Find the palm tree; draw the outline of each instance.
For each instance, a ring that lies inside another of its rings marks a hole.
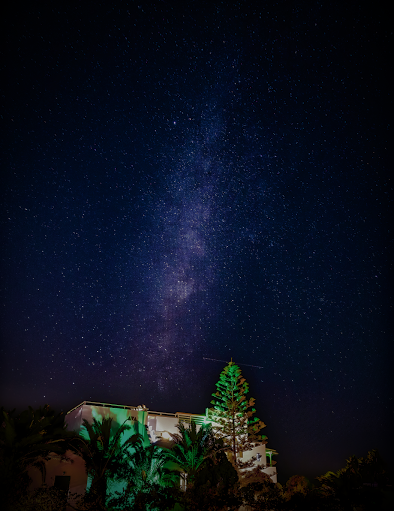
[[[7,502],[15,501],[27,491],[30,478],[28,474],[28,468],[34,467],[41,471],[43,482],[45,482],[46,466],[45,462],[50,459],[50,453],[64,454],[68,448],[70,439],[76,436],[73,432],[67,432],[64,423],[63,413],[58,414],[47,405],[36,410],[30,407],[14,418],[14,411],[8,412],[2,409],[2,423],[0,429],[0,491]]]
[[[87,473],[91,483],[87,491],[87,498],[95,503],[96,509],[104,509],[107,495],[107,491],[108,481],[114,478],[123,465],[125,464],[128,450],[139,438],[138,434],[131,435],[125,442],[122,438],[124,432],[132,428],[124,422],[112,435],[112,418],[105,418],[100,422],[94,418],[91,425],[85,418],[83,421],[83,428],[85,429],[73,446],[73,450],[82,457],[85,462]]]
[[[157,510],[172,509],[174,505],[174,492],[171,492],[171,487],[174,488],[178,480],[177,473],[171,470],[166,467],[167,459],[166,450],[156,445],[150,445],[145,448],[142,436],[140,434],[133,445],[133,451],[129,449],[127,462],[118,471],[116,478],[127,482],[127,486],[120,496],[112,500],[110,504],[116,506],[120,504],[132,507],[135,510]]]
[[[215,442],[211,425],[209,424],[203,424],[198,431],[197,426],[195,422],[191,422],[190,426],[186,427],[184,423],[180,422],[177,426],[179,433],[171,435],[174,445],[167,455],[168,459],[175,462],[182,471],[181,476],[184,482],[184,486],[186,489],[186,480],[192,484],[198,471],[201,469],[206,459],[214,454]]]

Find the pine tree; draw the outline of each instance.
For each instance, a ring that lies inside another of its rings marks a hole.
[[[243,377],[240,368],[236,364],[231,361],[224,369],[220,375],[220,379],[216,384],[217,392],[211,395],[215,398],[210,403],[214,406],[210,410],[210,417],[216,425],[214,428],[216,436],[223,439],[227,451],[231,453],[231,457],[234,464],[240,467],[244,465],[239,459],[238,454],[252,449],[257,443],[266,442],[266,436],[258,434],[266,425],[258,418],[253,416],[256,410],[253,407],[256,399],[246,397],[249,390],[249,385]]]

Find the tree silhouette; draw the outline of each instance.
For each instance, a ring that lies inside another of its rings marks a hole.
[[[390,482],[386,468],[377,451],[375,450],[369,452],[366,458],[351,456],[346,460],[346,466],[336,472],[330,471],[322,476],[316,477],[320,484],[319,493],[327,500],[329,500],[341,510],[351,510],[355,507],[360,506],[368,506],[364,509],[380,509],[382,500],[384,497],[382,491]]]
[[[30,479],[27,468],[34,467],[41,471],[43,482],[45,482],[46,468],[45,462],[50,459],[50,453],[64,455],[69,445],[70,439],[75,437],[75,433],[66,431],[63,413],[57,414],[48,404],[35,410],[31,407],[14,417],[15,411],[7,412],[2,408],[2,427],[0,427],[0,489],[3,499],[7,502],[6,506],[16,502],[27,490]]]
[[[190,511],[199,511],[203,509],[211,511],[236,511],[243,502],[237,494],[238,488],[238,473],[225,454],[223,447],[223,441],[215,438],[210,425],[203,425],[199,432],[196,425],[186,429],[183,424],[184,430],[181,426],[182,436],[182,449],[179,449],[180,443],[173,447],[178,458],[172,457],[183,470],[187,472],[187,486],[180,494],[178,500],[183,509]],[[193,449],[193,444],[198,447]]]

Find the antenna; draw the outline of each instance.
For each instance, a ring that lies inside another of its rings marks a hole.
[[[204,357],[203,356],[203,360],[215,361],[219,362],[230,363],[227,361],[215,359]],[[252,365],[248,364],[236,364],[239,365],[246,366],[262,369],[264,368],[261,366]],[[232,359],[231,357],[231,361],[232,363]]]

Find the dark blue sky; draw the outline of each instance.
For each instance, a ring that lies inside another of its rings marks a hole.
[[[182,8],[171,2],[97,2],[92,7],[46,4],[30,7],[14,6],[6,13],[3,104],[1,373],[2,402],[8,407],[49,404],[66,410],[85,400],[147,406],[154,410],[203,413],[224,364],[202,357],[239,362],[255,396],[258,416],[267,424],[268,445],[277,449],[280,480],[298,472],[312,477],[344,465],[345,458],[377,447],[387,460],[393,453],[389,424],[392,420],[391,250],[390,211],[392,196],[388,140],[390,102],[387,12],[359,3],[237,3],[186,2]]]

